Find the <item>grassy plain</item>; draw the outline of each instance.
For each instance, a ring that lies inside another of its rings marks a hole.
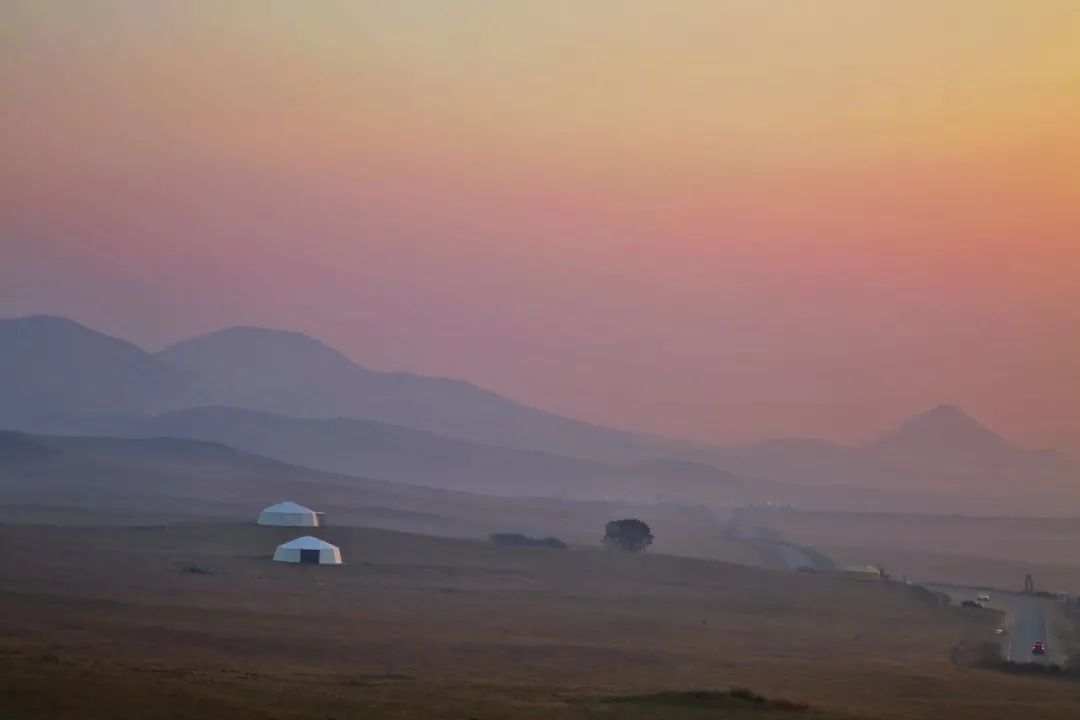
[[[661,555],[619,556],[592,549],[496,548],[481,542],[357,528],[329,527],[318,534],[343,548],[345,567],[291,567],[268,560],[275,545],[299,533],[239,524],[185,524],[167,526],[83,527],[38,525],[0,526],[0,702],[4,718],[268,718],[695,718],[700,717],[1067,718],[1080,706],[1080,685],[1044,678],[1002,676],[952,664],[951,649],[986,632],[985,626],[903,584],[853,581]],[[801,711],[721,694],[741,686],[770,698],[809,703],[811,710]],[[703,688],[720,694],[687,694]]]

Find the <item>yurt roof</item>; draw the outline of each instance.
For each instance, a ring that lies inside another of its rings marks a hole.
[[[311,513],[315,511],[291,501],[286,501],[271,506],[264,509],[263,512],[286,513]]]
[[[290,549],[310,550],[337,549],[336,546],[311,536],[304,536],[285,543],[280,546],[281,548]]]

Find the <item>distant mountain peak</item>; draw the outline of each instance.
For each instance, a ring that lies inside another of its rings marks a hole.
[[[204,369],[204,363],[231,364],[235,369],[248,365],[271,365],[277,363],[304,369],[324,371],[357,368],[356,364],[341,352],[312,337],[296,331],[277,330],[252,326],[233,326],[194,337],[171,345],[156,353],[157,357],[172,365],[192,369]]]
[[[908,419],[897,428],[881,436],[869,446],[881,458],[905,465],[940,471],[996,471],[1014,462],[1024,451],[1014,448],[1003,438],[983,425],[959,407],[952,405],[940,405]]]
[[[234,325],[205,333],[189,340],[212,338],[231,337],[264,338],[282,339],[284,338],[323,345],[320,341],[298,331],[268,328],[260,326],[244,325]]]
[[[983,425],[960,407],[948,404],[942,404],[917,415],[904,422],[896,432],[904,432],[918,431],[955,434],[960,433],[968,433],[988,439],[993,438],[1001,442],[1000,437]]]
[[[62,316],[43,313],[29,315],[2,319],[8,322],[26,324],[50,324],[60,326],[73,326],[84,327],[77,322],[69,318]]]
[[[40,337],[42,335],[75,337],[81,339],[88,338],[133,348],[137,347],[133,343],[92,329],[72,319],[63,316],[47,314],[36,314],[27,316],[0,318],[0,326],[5,326],[12,331]]]
[[[917,415],[912,419],[929,418],[953,420],[960,420],[970,422],[976,422],[969,414],[957,405],[947,404],[940,404],[935,407]]]
[[[238,325],[216,330],[175,343],[161,351],[163,353],[177,347],[208,343],[225,344],[245,343],[249,344],[287,346],[293,348],[304,348],[326,352],[345,357],[343,354],[311,336],[297,331],[280,330],[256,326]]]

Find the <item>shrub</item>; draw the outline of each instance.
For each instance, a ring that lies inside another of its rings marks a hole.
[[[632,704],[644,706],[660,706],[690,708],[697,710],[707,710],[726,711],[713,717],[727,716],[730,712],[748,704],[769,711],[794,712],[807,712],[812,708],[806,703],[782,699],[770,699],[746,688],[734,688],[726,691],[716,690],[701,690],[669,691],[646,695],[622,696],[606,699],[609,703]],[[654,717],[668,717],[657,713]]]
[[[740,699],[759,704],[766,703],[766,698],[746,688],[734,688],[729,691],[730,696],[737,699]]]
[[[498,546],[505,547],[543,547],[555,549],[565,549],[567,544],[555,537],[537,538],[532,538],[520,533],[496,533],[489,536],[490,541]]]

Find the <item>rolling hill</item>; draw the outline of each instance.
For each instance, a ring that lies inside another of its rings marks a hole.
[[[147,522],[216,519],[253,522],[259,508],[288,498],[325,511],[329,523],[461,537],[483,537],[496,532],[519,532],[540,536],[554,535],[573,543],[598,544],[606,521],[621,517],[646,517],[653,526],[662,552],[737,560],[752,563],[763,561],[760,549],[726,536],[721,520],[708,509],[671,503],[649,506],[618,501],[569,501],[552,498],[506,498],[437,489],[320,471],[255,455],[216,443],[176,438],[117,438],[42,436],[0,431],[0,523],[142,524]]]
[[[1062,454],[1046,451],[1030,451],[1011,444],[957,407],[942,405],[916,416],[864,446],[864,450],[881,462],[928,474],[993,478],[1023,477],[1032,480],[1051,480],[1056,477],[1065,478],[1077,468]]]
[[[462,381],[366,369],[330,347],[302,334],[257,328],[233,328],[192,338],[153,354],[60,317],[36,316],[0,322],[0,427],[41,433],[181,437],[209,440],[326,471],[507,496],[535,496],[651,502],[671,500],[718,504],[774,502],[843,509],[928,509],[970,512],[1080,512],[1080,475],[1075,464],[1057,453],[1029,451],[1012,445],[958,409],[946,405],[921,414],[866,443],[848,446],[815,439],[768,440],[739,447],[706,446],[596,426],[538,410]]]
[[[197,377],[166,364],[131,343],[96,332],[65,318],[40,315],[15,319],[0,319],[0,427],[33,427],[62,422],[67,418],[122,413],[146,413],[189,404],[212,397]]]
[[[154,354],[61,317],[33,316],[0,321],[0,427],[46,432],[82,432],[95,429],[90,418],[105,422],[109,417],[154,414],[207,405],[235,406],[296,417],[369,419],[429,431],[457,439],[598,460],[636,461],[672,454],[693,446],[688,443],[597,426],[532,408],[463,381],[366,369],[325,345],[303,334],[258,328],[232,328],[183,341]]]
[[[480,493],[497,497],[635,503],[653,506],[668,503],[724,507],[746,505],[790,505],[814,509],[938,511],[971,507],[942,492],[909,493],[902,489],[864,487],[827,482],[806,485],[786,484],[736,475],[702,462],[665,459],[628,463],[603,463],[452,439],[426,432],[367,420],[294,418],[238,408],[210,407],[192,409],[113,424],[110,434],[149,438],[165,436],[220,443],[268,457],[329,472],[377,478],[435,488]]]
[[[197,337],[166,348],[154,356],[165,366],[202,378],[216,389],[217,404],[260,410],[293,417],[370,419],[468,441],[598,460],[642,460],[679,450],[685,443],[597,426],[528,407],[464,381],[402,373],[372,371],[357,364],[339,352],[303,334],[239,326]]]
[[[714,449],[710,454],[713,461],[732,472],[785,484],[823,486],[829,483],[949,498],[937,511],[948,507],[960,512],[1007,514],[1074,514],[1080,511],[1080,468],[1066,456],[1051,451],[1032,451],[1013,445],[958,408],[951,406],[940,406],[917,415],[863,444],[841,445],[822,440],[806,439],[771,440],[746,446]]]
[[[493,499],[465,494],[323,472],[254,455],[216,443],[174,438],[145,439],[39,436],[0,431],[0,502],[10,512],[13,507],[75,508],[84,511],[172,517],[176,519],[215,518],[252,521],[260,508],[287,498],[327,510],[331,522],[427,532],[432,534],[481,536],[501,526],[492,513]],[[520,519],[513,508],[506,506],[507,516]]]
[[[449,494],[370,480],[335,476],[244,453],[219,444],[169,438],[133,439],[37,436],[0,431],[0,505],[80,509],[93,512],[152,514],[180,518],[200,517],[249,518],[255,510],[289,496],[316,504],[336,504],[347,498],[346,508],[362,506],[384,522],[394,521],[402,510],[414,511],[401,499],[410,497],[431,507],[445,505]],[[449,521],[433,514],[428,520]]]
[[[93,425],[103,436],[188,439],[217,443],[269,458],[332,473],[368,477],[423,486],[506,497],[554,498],[578,500],[618,500],[631,502],[684,501],[723,504],[764,500],[783,492],[769,483],[735,476],[717,468],[697,463],[661,460],[629,463],[606,463],[560,456],[555,454],[475,443],[372,420],[297,418],[235,407],[200,407],[147,417],[114,418]]]

